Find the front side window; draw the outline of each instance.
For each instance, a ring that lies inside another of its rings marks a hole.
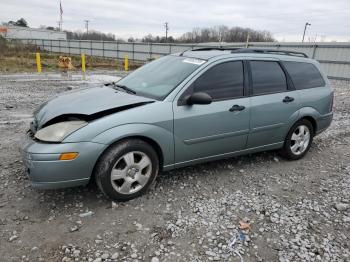
[[[173,90],[186,78],[199,67],[206,62],[205,60],[169,55],[156,60],[143,66],[119,81],[117,84],[125,86],[133,91],[138,95],[159,99],[163,99],[165,97]]]
[[[203,92],[207,93],[215,100],[227,99],[232,98],[244,96],[243,95],[244,86],[243,65],[242,61],[234,61],[230,62],[227,62],[213,66],[205,72],[192,84],[193,92]]]
[[[325,85],[325,83],[318,69],[312,64],[311,63],[286,61],[287,62],[283,62],[283,64],[287,70],[291,78],[294,85],[297,90],[317,87],[321,87]]]
[[[272,61],[251,61],[250,64],[252,77],[253,87],[253,95],[265,94],[282,92],[287,90],[287,81],[284,72],[280,66],[278,62]]]

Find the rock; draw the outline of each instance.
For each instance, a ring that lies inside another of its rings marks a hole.
[[[108,253],[104,253],[101,257],[103,259],[108,259],[109,258],[109,254]]]
[[[346,216],[343,217],[343,222],[347,223],[350,222],[350,217]]]
[[[102,258],[99,257],[94,260],[92,261],[95,262],[102,262]]]
[[[118,206],[118,204],[116,202],[112,201],[111,203],[111,207],[112,209],[116,209]]]
[[[136,259],[137,258],[137,254],[136,253],[132,253],[134,254],[131,254],[131,258]]]
[[[89,211],[84,213],[79,214],[79,217],[83,217],[81,218],[91,216],[95,213],[91,211]]]
[[[33,252],[38,250],[39,248],[35,246],[30,250]]]
[[[160,261],[157,257],[153,257],[151,260],[151,262],[159,262]]]
[[[218,255],[214,252],[210,251],[206,251],[205,254],[208,256],[215,257]]]
[[[18,236],[16,235],[14,235],[10,237],[8,241],[11,242],[12,242],[18,238]]]
[[[79,250],[74,250],[73,253],[74,258],[75,257],[79,257],[81,251]]]
[[[79,230],[79,227],[75,225],[76,226],[74,226],[70,228],[70,232],[74,232]]]
[[[111,259],[115,259],[114,260],[118,258],[119,257],[119,253],[117,252],[113,254],[111,258]]]
[[[138,223],[135,223],[135,227],[136,226],[138,231],[142,230],[143,227],[142,224]]]
[[[336,202],[335,207],[338,211],[344,211],[350,208],[350,205],[345,203],[337,203]]]

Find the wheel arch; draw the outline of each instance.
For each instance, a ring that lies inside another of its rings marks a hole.
[[[99,155],[94,165],[92,172],[90,176],[90,182],[95,182],[96,168],[100,160],[106,151],[110,150],[109,149],[117,144],[127,140],[138,139],[143,141],[150,145],[156,152],[159,162],[159,171],[163,171],[164,158],[163,151],[159,144],[154,140],[146,136],[138,135],[133,135],[125,137],[124,137],[115,141],[107,146]]]
[[[311,116],[304,116],[297,121],[299,121],[304,119],[309,121],[311,124],[313,128],[313,134],[315,135],[317,131],[317,123],[315,118]]]

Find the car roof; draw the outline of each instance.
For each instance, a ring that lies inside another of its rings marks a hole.
[[[202,48],[190,50],[185,51],[181,53],[177,53],[176,55],[181,56],[199,59],[208,60],[213,60],[225,58],[236,57],[262,58],[274,58],[282,60],[293,61],[302,61],[306,62],[306,61],[310,62],[315,60],[309,58],[305,53],[293,51],[286,50],[268,49],[263,49],[241,48],[226,48],[228,49],[222,48],[215,47],[211,48]]]

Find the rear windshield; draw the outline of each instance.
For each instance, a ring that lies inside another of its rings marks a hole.
[[[316,66],[310,63],[300,62],[298,62],[284,61],[283,64],[291,77],[292,81],[294,85],[297,90],[311,88],[324,86],[325,84],[324,80]]]
[[[199,67],[207,61],[204,60],[170,55],[158,59],[143,66],[119,81],[118,84],[123,85],[134,91],[139,95],[154,98],[159,100],[164,98],[178,85],[187,77]]]

